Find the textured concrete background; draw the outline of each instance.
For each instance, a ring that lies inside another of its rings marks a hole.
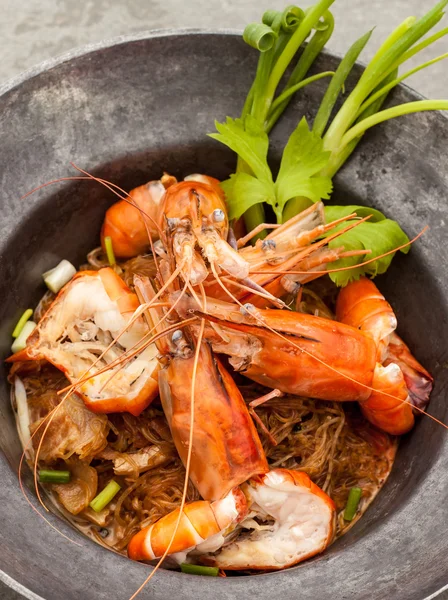
[[[0,33],[2,44],[0,67],[0,83],[44,60],[58,55],[75,47],[123,34],[152,29],[172,27],[241,28],[250,21],[258,20],[265,9],[270,8],[282,9],[288,2],[280,0],[126,0],[27,0],[21,3],[10,0],[0,0]],[[354,40],[371,27],[377,26],[369,46],[362,57],[365,62],[370,58],[378,44],[389,32],[407,16],[422,14],[434,4],[434,0],[338,0],[333,9],[336,21],[336,30],[328,45],[330,49],[343,53]],[[448,72],[445,63],[439,63],[409,79],[410,85],[425,95],[434,98],[448,97]],[[412,67],[447,51],[448,47],[446,40],[442,40],[409,63]],[[23,597],[16,594],[0,583],[0,598],[7,600],[19,600]],[[443,593],[439,598],[446,597]]]
[[[268,8],[282,9],[290,1],[282,0],[125,0],[30,0],[20,3],[9,0],[0,0],[1,15],[0,24],[1,44],[0,83],[45,59],[58,55],[74,47],[123,34],[150,29],[172,27],[243,28],[248,22],[259,19],[264,10]],[[346,50],[349,44],[371,27],[376,26],[373,38],[363,57],[365,61],[372,56],[373,50],[392,28],[409,15],[419,16],[434,5],[436,0],[342,0],[336,0],[332,10],[336,19],[336,30],[328,45],[330,49],[340,52]],[[440,98],[448,96],[448,77],[445,63],[439,63],[409,79],[410,84],[426,96]],[[447,51],[447,42],[443,40],[421,54],[421,58],[409,63],[413,66]]]

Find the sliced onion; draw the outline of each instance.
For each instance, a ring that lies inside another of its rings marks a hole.
[[[42,276],[48,288],[54,293],[58,293],[62,288],[65,285],[71,280],[76,273],[76,269],[69,261],[64,259],[54,268],[46,272]]]
[[[184,177],[184,181],[193,181],[206,184],[209,184],[210,182],[208,177],[201,174],[191,174]]]
[[[11,347],[11,351],[14,353],[18,352],[26,348],[27,344],[27,339],[31,334],[34,330],[36,326],[36,323],[32,321],[27,321],[23,327],[18,337],[16,338]]]
[[[14,384],[14,396],[15,396],[17,420],[20,438],[23,448],[27,448],[31,437],[30,432],[30,421],[27,400],[27,394],[23,382],[19,377],[15,377]]]

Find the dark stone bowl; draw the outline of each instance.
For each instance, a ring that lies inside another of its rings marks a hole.
[[[78,265],[96,244],[105,208],[114,201],[113,195],[94,183],[66,182],[47,187],[23,200],[21,196],[42,182],[74,173],[70,161],[128,189],[159,176],[164,169],[178,176],[200,171],[223,178],[233,169],[234,156],[204,134],[213,130],[213,120],[238,115],[254,73],[256,56],[235,34],[198,32],[159,33],[130,37],[46,64],[1,90],[0,104],[2,176],[0,240],[0,351],[2,360],[9,354],[12,327],[26,307],[35,305],[44,290],[40,275],[63,257]],[[403,441],[390,479],[362,520],[324,554],[289,571],[247,578],[211,579],[160,571],[141,597],[156,600],[179,598],[211,598],[218,600],[235,598],[323,600],[368,599],[420,600],[434,596],[448,582],[448,472],[448,433],[428,418],[423,418]],[[437,380],[429,411],[447,423],[448,353],[447,250],[446,233],[448,182],[448,121],[440,114],[426,113],[389,122],[369,133],[337,177],[334,199],[344,203],[369,203],[399,221],[411,237],[429,223],[430,230],[407,257],[399,256],[378,283],[397,311],[400,333]],[[103,549],[74,531],[69,525],[50,513],[49,521],[81,545],[76,547],[57,534],[32,511],[18,490],[17,469],[21,451],[10,406],[6,372],[2,361],[0,439],[4,454],[1,464],[2,526],[0,530],[4,580],[28,598],[42,597],[47,600],[126,600],[146,577],[149,568]],[[287,136],[301,114],[312,116],[326,84],[319,82],[305,89],[290,107],[272,137],[272,159],[275,163]],[[392,96],[390,103],[414,100],[418,95],[402,85]],[[340,59],[324,53],[315,68],[332,71]]]

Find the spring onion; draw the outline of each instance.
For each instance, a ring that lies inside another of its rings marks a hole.
[[[319,0],[317,4],[305,12],[296,6],[288,6],[283,12],[275,11],[267,11],[263,16],[261,24],[249,24],[243,35],[243,39],[253,47],[258,49],[260,53],[256,76],[243,108],[242,119],[249,115],[255,118],[267,132],[273,126],[288,104],[294,92],[289,92],[292,87],[296,91],[305,85],[298,86],[302,81],[333,31],[333,18],[328,9],[335,0]],[[275,93],[286,70],[295,60],[303,43],[314,30],[315,32],[307,47],[301,54],[286,85],[280,94],[281,101],[273,106]],[[266,220],[262,204],[252,204],[244,214],[247,229],[250,230]],[[251,173],[243,159],[239,158],[236,172]],[[257,42],[261,38],[264,43],[267,37],[270,44]],[[264,237],[267,233],[263,232],[254,238]],[[307,83],[313,83],[309,78]],[[269,29],[272,33],[268,36]]]
[[[13,343],[10,350],[14,353],[18,352],[26,348],[27,343],[27,339],[31,334],[36,327],[36,323],[32,321],[26,321],[23,326],[20,333]]]
[[[112,240],[110,236],[106,236],[104,239],[104,242],[107,258],[110,266],[114,266],[116,263],[116,259],[114,253],[113,247]]]
[[[54,268],[44,273],[42,276],[48,288],[54,293],[58,293],[72,278],[76,273],[76,269],[69,261],[64,259]]]
[[[344,520],[348,521],[352,521],[357,511],[358,507],[362,494],[362,489],[359,487],[354,487],[350,489],[350,490],[346,506],[344,512]]]
[[[268,204],[279,225],[317,201],[329,199],[332,188],[332,179],[353,152],[367,130],[388,120],[418,112],[448,109],[448,100],[421,100],[381,109],[391,90],[414,73],[448,58],[448,53],[435,57],[399,75],[398,70],[404,63],[448,33],[448,27],[422,40],[442,18],[448,0],[441,0],[422,18],[409,17],[396,27],[380,46],[343,103],[338,107],[337,102],[349,77],[353,78],[353,70],[360,54],[370,40],[372,31],[368,31],[352,45],[334,73],[327,72],[307,77],[307,72],[333,31],[334,20],[329,10],[334,0],[320,0],[303,14],[298,10],[292,12],[291,30],[285,27],[279,11],[268,11],[263,17],[263,27],[270,27],[276,37],[271,48],[264,48],[254,45],[260,52],[257,70],[239,119],[227,118],[225,123],[216,123],[217,132],[210,136],[231,148],[238,156],[236,171],[222,185],[227,200],[230,218],[235,220],[243,215],[248,231],[266,222],[265,209]],[[325,76],[331,76],[327,90],[318,108],[314,121],[309,123],[302,117],[286,144],[277,177],[271,172],[268,164],[269,132],[283,112],[294,93]],[[355,237],[376,241],[377,255],[391,252],[387,263],[369,263],[367,271],[363,266],[346,274],[337,284],[342,285],[365,274],[375,275],[387,269],[392,258],[395,238],[408,239],[397,223],[383,219],[381,223],[371,221],[362,225]],[[288,67],[292,68],[292,74],[282,91],[277,89]],[[362,263],[363,257],[350,257],[351,265],[337,263],[338,268]],[[313,31],[306,47],[300,54],[300,46]],[[376,257],[369,240],[368,250]]]
[[[103,490],[91,501],[89,505],[95,512],[99,512],[105,508],[112,500],[121,488],[121,487],[115,480],[111,480]]]
[[[219,572],[219,567],[210,567],[191,564],[185,563],[180,564],[181,572],[189,574],[206,576],[210,576],[217,577]]]
[[[39,472],[39,482],[44,483],[64,484],[70,482],[71,475],[70,471],[57,470],[41,469]]]
[[[28,320],[29,320],[33,313],[33,309],[27,309],[22,315],[16,325],[13,331],[12,336],[13,338],[17,338],[20,334],[24,326]]]

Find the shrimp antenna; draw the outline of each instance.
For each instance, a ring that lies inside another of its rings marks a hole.
[[[429,226],[425,226],[416,236],[407,242],[389,251],[365,261],[344,267],[319,271],[313,271],[313,274],[326,274],[344,271],[365,266],[377,260],[379,260],[406,248],[414,243],[429,230]],[[263,271],[253,271],[254,274],[265,274],[269,273],[276,274],[308,274],[310,271],[296,271],[291,270],[287,271],[275,271],[271,272]],[[370,253],[370,249],[365,252]]]
[[[153,239],[148,224],[148,219],[154,225],[159,233],[160,238],[162,238],[163,234],[161,229],[157,222],[152,217],[139,207],[132,197],[124,190],[117,185],[102,179],[96,177],[79,167],[74,162],[70,162],[71,166],[80,172],[84,174],[93,180],[97,181],[115,193],[114,189],[125,195],[123,196],[118,196],[123,200],[130,204],[139,211],[143,218],[143,220],[150,244],[151,249],[157,270],[159,273],[159,268],[157,258],[154,247]]]
[[[84,176],[75,176],[63,177],[52,180],[38,186],[29,191],[20,198],[22,200],[43,188],[51,185],[65,181],[96,181],[111,191],[122,200],[126,201],[139,211],[142,216],[148,236],[156,267],[158,270],[157,256],[154,250],[153,240],[147,222],[147,220],[151,221],[158,231],[160,236],[162,237],[163,233],[155,220],[140,207],[139,207],[128,193],[116,184],[106,180],[94,176],[71,162],[70,164],[78,171],[85,174]]]

